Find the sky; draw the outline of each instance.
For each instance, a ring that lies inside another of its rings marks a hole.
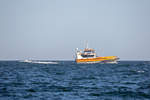
[[[0,60],[13,60],[20,59],[18,60],[29,59],[52,60],[74,60],[75,47],[76,48],[84,49],[85,45],[85,41],[88,41],[89,47],[94,48],[99,56],[118,56],[122,60],[150,60],[150,5],[150,0],[0,0]]]

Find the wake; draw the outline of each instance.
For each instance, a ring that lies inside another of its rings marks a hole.
[[[29,63],[42,64],[58,64],[58,62],[46,61],[39,61],[27,60],[23,60],[25,61],[21,61],[19,62]]]

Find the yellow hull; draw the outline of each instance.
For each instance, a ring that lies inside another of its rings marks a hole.
[[[99,62],[112,61],[116,61],[118,58],[115,56],[107,56],[105,57],[101,57],[91,58],[77,59],[76,60],[77,63],[82,63],[95,62]]]

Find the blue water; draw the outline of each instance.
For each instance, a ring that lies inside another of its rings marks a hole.
[[[72,61],[55,61],[59,64],[53,64],[31,63],[15,61],[0,61],[0,100],[150,100],[150,62],[146,61],[122,61],[117,64],[77,64]]]

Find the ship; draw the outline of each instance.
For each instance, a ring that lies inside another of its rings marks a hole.
[[[97,55],[94,49],[92,48],[88,48],[88,43],[85,48],[86,49],[80,50],[77,48],[76,47],[76,51],[75,55],[76,55],[75,59],[76,63],[115,63],[116,64],[119,58],[116,56],[107,56],[101,57],[97,56]]]

